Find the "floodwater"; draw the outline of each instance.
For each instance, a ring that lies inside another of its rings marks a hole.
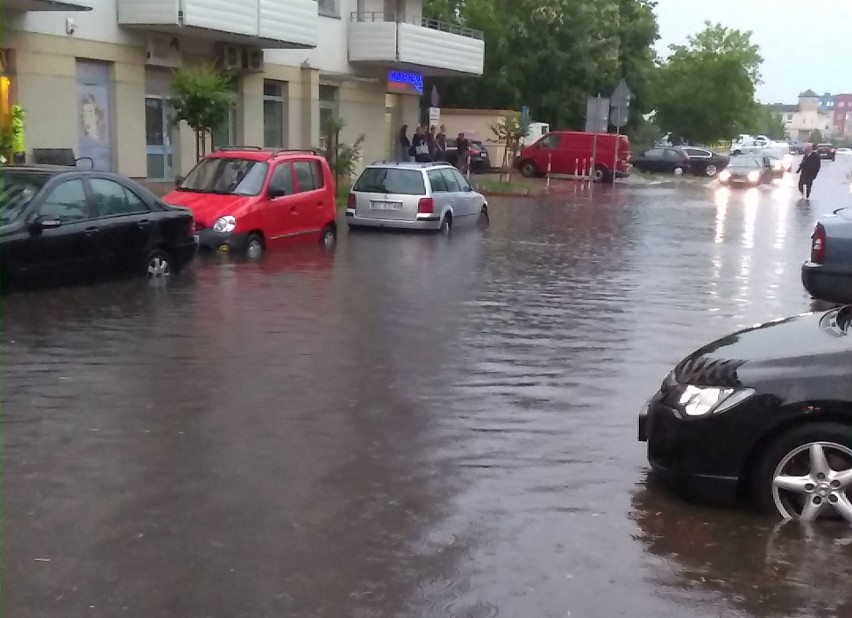
[[[798,277],[816,217],[851,202],[852,161],[825,164],[810,204],[801,203],[790,179],[781,187],[726,192],[695,179],[578,190],[542,201],[492,200],[492,229],[441,237],[393,234],[344,234],[334,256],[306,246],[270,255],[260,264],[204,259],[167,285],[132,281],[8,296],[3,302],[3,611],[9,618],[101,616],[233,618],[288,617],[632,617],[852,617],[852,531],[843,526],[783,526],[747,511],[711,510],[684,503],[648,479],[644,448],[635,440],[637,411],[675,362],[697,347],[736,328],[810,309]]]

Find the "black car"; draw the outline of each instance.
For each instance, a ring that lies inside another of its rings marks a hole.
[[[705,149],[688,146],[681,147],[657,147],[647,151],[632,161],[633,166],[643,172],[672,173],[676,174],[691,173],[697,175],[712,177],[727,167],[729,160],[728,156],[719,155]]]
[[[0,273],[2,289],[87,280],[102,274],[131,273],[153,277],[166,277],[179,271],[195,255],[196,243],[193,234],[193,218],[189,210],[167,206],[150,192],[136,183],[115,174],[50,166],[9,166],[0,170]]]
[[[772,159],[769,155],[760,157],[745,155],[741,155],[733,158],[727,168],[719,174],[718,181],[724,185],[746,187],[751,187],[771,183],[776,176],[772,163]]]
[[[778,320],[737,332],[696,351],[676,366],[639,416],[639,440],[648,442],[648,456],[653,471],[689,498],[707,504],[730,505],[749,500],[765,511],[790,519],[813,520],[827,515],[852,520],[852,306],[845,307]]]
[[[472,172],[479,173],[486,172],[491,169],[491,163],[488,151],[481,141],[469,140],[470,168]],[[455,166],[457,165],[457,142],[456,138],[446,139],[446,161]]]
[[[816,146],[817,153],[818,153],[821,159],[836,161],[836,149],[834,145],[830,143],[821,143]]]

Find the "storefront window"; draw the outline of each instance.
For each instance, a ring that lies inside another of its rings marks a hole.
[[[325,149],[326,145],[325,133],[327,125],[330,119],[339,116],[339,88],[335,86],[321,85],[319,89],[320,125],[320,146]]]
[[[271,80],[264,80],[263,111],[264,146],[270,148],[281,148],[285,146],[285,132],[287,123],[286,102],[287,83]]]

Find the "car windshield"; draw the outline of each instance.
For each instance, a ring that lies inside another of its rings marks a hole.
[[[418,170],[374,167],[365,169],[353,188],[354,192],[412,195],[424,195],[426,192],[422,173]]]
[[[50,178],[48,174],[27,173],[5,170],[0,176],[0,225],[4,225],[15,221],[26,208],[31,201]]]
[[[761,163],[757,160],[752,158],[735,157],[737,158],[733,158],[729,165],[729,168],[734,169],[752,169],[761,167]]]
[[[199,162],[178,187],[179,191],[248,196],[260,194],[267,174],[268,167],[266,163],[246,159],[215,157],[210,157]]]

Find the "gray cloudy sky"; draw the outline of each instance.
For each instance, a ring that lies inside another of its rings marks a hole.
[[[763,83],[758,86],[757,95],[762,102],[795,102],[798,94],[809,88],[819,92],[852,93],[852,0],[658,0],[657,12],[661,38],[657,45],[658,53],[667,55],[669,44],[684,42],[687,35],[700,31],[706,19],[726,26],[753,32],[752,40],[760,46],[764,62],[762,69]]]

